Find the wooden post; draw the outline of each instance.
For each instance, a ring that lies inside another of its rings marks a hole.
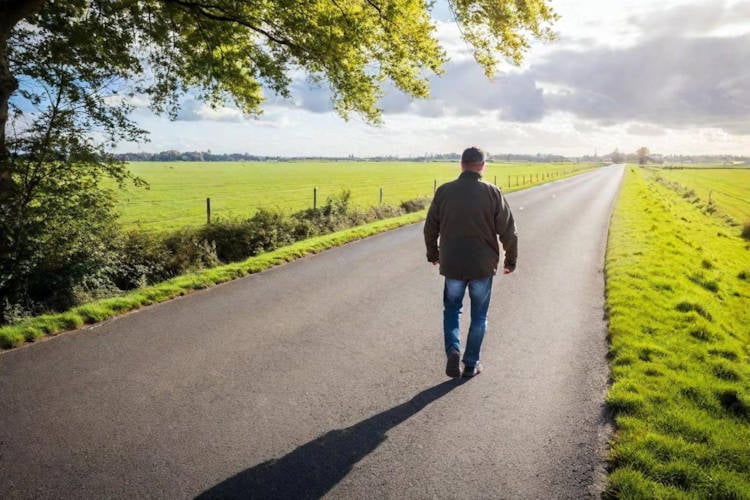
[[[497,177],[495,174],[494,179],[494,183],[496,187],[497,185]]]
[[[207,225],[210,225],[211,223],[211,202],[210,198],[206,198],[206,202],[207,220]]]
[[[437,187],[437,181],[435,178],[433,188],[433,194],[435,194]]]
[[[379,204],[382,205],[383,201],[383,189],[384,188],[380,187],[379,192]]]
[[[512,176],[508,175],[508,183],[507,185],[509,189],[511,185],[511,177]]]
[[[318,189],[317,186],[315,186],[313,192],[313,210],[316,210],[317,208],[317,193]]]

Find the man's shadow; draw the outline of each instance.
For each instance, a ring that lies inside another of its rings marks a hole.
[[[391,429],[417,413],[430,403],[445,395],[460,385],[460,381],[450,380],[418,393],[411,400],[371,417],[345,429],[331,431],[303,445],[281,458],[264,462],[231,477],[200,494],[197,499],[226,498],[282,498],[287,499],[320,498],[347,475],[355,464],[378,447],[387,438],[386,433]]]

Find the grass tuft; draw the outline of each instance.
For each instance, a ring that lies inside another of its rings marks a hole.
[[[739,359],[739,355],[735,351],[720,349],[711,349],[707,352],[713,356],[718,356],[731,361],[736,361]]]
[[[750,419],[750,409],[747,402],[741,398],[737,391],[733,390],[726,390],[718,393],[718,398],[721,405],[726,411],[735,416],[745,419]]]
[[[718,336],[706,327],[702,326],[697,328],[690,330],[689,334],[694,338],[701,341],[708,342],[714,341],[716,338]]]
[[[4,331],[0,332],[0,348],[9,349],[17,347],[23,344],[25,340],[25,335],[22,330],[22,327],[7,327]]]
[[[718,292],[719,288],[718,283],[713,280],[709,280],[705,279],[702,275],[692,275],[688,277],[693,283],[697,284],[702,287],[711,292],[714,293]]]
[[[682,301],[675,306],[676,310],[681,312],[686,313],[693,311],[709,321],[712,321],[713,319],[712,315],[701,305],[696,303],[692,303],[687,301]]]
[[[729,364],[725,363],[718,363],[713,366],[712,371],[715,376],[723,380],[736,381],[741,379],[740,375]]]

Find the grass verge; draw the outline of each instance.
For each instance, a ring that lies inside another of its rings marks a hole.
[[[160,284],[139,289],[120,296],[101,300],[80,306],[63,313],[38,316],[18,323],[0,328],[0,348],[5,349],[17,347],[45,336],[52,335],[102,321],[145,306],[161,302],[240,277],[262,271],[268,268],[356,240],[399,227],[418,222],[424,219],[427,210],[417,212],[360,226],[335,233],[306,240],[238,262],[180,276]]]
[[[606,263],[612,386],[606,399],[615,416],[617,428],[609,459],[611,472],[604,496],[610,498],[750,498],[750,307],[750,246],[724,221],[705,212],[640,169],[628,168],[611,224]]]

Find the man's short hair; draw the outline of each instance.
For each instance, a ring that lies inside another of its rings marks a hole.
[[[461,157],[461,164],[468,166],[478,166],[485,162],[487,156],[484,150],[476,146],[472,146],[464,150]]]

